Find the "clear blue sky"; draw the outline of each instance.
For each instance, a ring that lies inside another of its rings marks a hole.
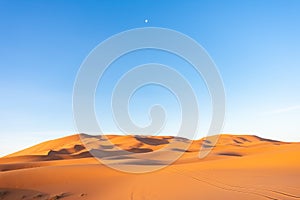
[[[216,63],[222,76],[226,90],[227,102],[227,115],[223,132],[228,133],[255,134],[265,137],[289,141],[300,141],[300,80],[300,1],[266,1],[173,1],[49,1],[24,1],[0,0],[0,7],[0,116],[0,131],[1,137],[0,156],[42,141],[73,133],[75,129],[72,112],[72,91],[77,72],[82,62],[91,50],[102,41],[119,32],[134,28],[149,26],[170,28],[191,36],[206,49]],[[108,87],[121,74],[120,65],[127,69],[133,65],[155,61],[172,65],[189,79],[203,102],[204,118],[209,100],[203,93],[203,81],[193,75],[193,71],[176,57],[149,51],[131,55],[114,63],[115,67],[108,73],[106,78]],[[150,86],[142,91],[136,93],[135,100],[131,102],[133,117],[139,124],[147,124],[147,117],[145,113],[151,104],[161,101],[171,113],[177,108],[176,102],[172,96],[159,88]],[[115,132],[108,110],[104,109],[98,116],[104,123],[108,132]],[[97,93],[96,108],[107,100],[105,94]],[[169,129],[176,128],[176,112],[174,118]],[[145,24],[144,19],[150,20]]]

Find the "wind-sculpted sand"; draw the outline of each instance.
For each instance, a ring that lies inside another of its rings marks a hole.
[[[172,199],[240,199],[300,199],[300,143],[289,143],[271,140],[249,135],[221,135],[216,145],[212,144],[209,138],[193,141],[189,149],[183,149],[181,144],[189,142],[187,139],[168,136],[121,136],[113,135],[107,136],[111,144],[109,145],[106,140],[102,140],[100,136],[96,137],[81,135],[74,135],[64,138],[48,141],[4,157],[0,159],[0,200],[26,200],[33,199],[37,200],[64,199],[114,200],[125,199],[131,200],[148,199],[154,200],[159,199],[165,200]],[[94,150],[100,158],[114,164],[131,168],[143,166],[149,168],[163,165],[173,153],[183,152],[182,157],[169,166],[153,172],[136,174],[123,172],[113,169],[103,164],[91,155]],[[212,149],[208,156],[202,159],[198,158],[201,145],[205,149]],[[88,151],[82,141],[83,137],[86,143],[97,141],[94,149],[90,147]],[[170,144],[175,144],[169,149]],[[97,149],[97,145],[101,150]]]

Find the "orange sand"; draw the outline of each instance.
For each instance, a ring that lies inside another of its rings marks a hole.
[[[207,200],[222,199],[281,199],[300,199],[300,143],[288,143],[263,139],[256,136],[240,135],[222,135],[210,154],[204,159],[198,159],[200,145],[209,145],[209,141],[203,139],[195,141],[179,160],[169,166],[157,171],[143,174],[132,174],[118,171],[107,167],[91,156],[87,150],[82,144],[78,134],[67,137],[48,141],[4,157],[0,159],[0,199],[15,200],[25,200],[34,199],[38,200],[61,199],[65,200],[72,199],[106,200],[159,199],[165,200],[174,199],[203,199]],[[133,136],[109,136],[110,141],[117,146],[130,152],[145,156],[163,148],[174,141],[172,137],[145,137],[141,139]],[[136,163],[131,162],[131,156],[117,157],[112,153],[116,150],[111,148],[104,158],[134,168]],[[174,148],[155,154],[155,162],[163,162],[172,153],[180,150],[180,139],[178,143],[178,149]]]

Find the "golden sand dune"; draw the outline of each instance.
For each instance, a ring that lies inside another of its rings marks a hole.
[[[106,138],[83,135],[73,135],[64,138],[48,141],[4,157],[0,159],[0,200],[27,199],[89,199],[94,200],[113,199],[226,199],[300,199],[300,143],[288,143],[261,138],[256,136],[244,135],[221,135],[215,146],[209,138],[193,141],[182,138],[167,136],[123,136],[111,135]],[[154,172],[138,174],[126,173],[107,167],[92,156],[90,152],[94,155],[99,155],[99,159],[104,160],[114,165],[126,166],[133,169],[138,166],[151,167],[162,165],[175,153],[184,153],[181,157],[171,165]],[[199,151],[202,146],[202,150],[213,149],[204,159],[199,159]],[[184,144],[192,142],[188,149],[183,148]]]

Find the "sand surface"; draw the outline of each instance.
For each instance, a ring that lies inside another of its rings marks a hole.
[[[0,200],[27,200],[31,199],[40,200],[58,199],[69,200],[73,199],[92,200],[120,200],[147,199],[151,200],[160,199],[196,199],[238,199],[300,199],[300,143],[288,143],[270,140],[248,135],[221,135],[216,145],[212,145],[209,138],[193,141],[187,150],[182,147],[189,141],[181,138],[165,137],[117,136],[112,135],[107,137],[112,144],[108,145],[107,140],[81,135],[73,135],[64,138],[48,141],[4,157],[0,158]],[[154,172],[136,174],[123,172],[113,169],[105,165],[91,155],[87,148],[112,165],[118,165],[130,170],[149,169],[164,165],[173,154],[184,153],[175,163]],[[206,150],[213,149],[204,159],[199,159],[199,151],[201,146]],[[85,141],[88,147],[83,144],[81,138]],[[101,146],[101,150],[94,150]]]

